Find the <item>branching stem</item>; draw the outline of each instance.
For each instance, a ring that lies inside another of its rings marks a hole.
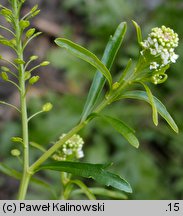
[[[25,93],[26,90],[25,85],[25,81],[24,77],[25,73],[24,64],[21,64],[18,66],[19,78],[20,97],[21,113],[22,127],[23,147],[24,148],[23,155],[23,173],[21,181],[19,190],[18,199],[22,200],[25,199],[26,194],[29,182],[31,176],[29,172],[28,173],[29,165],[29,145],[28,130],[27,113],[27,109]],[[14,27],[16,38],[16,50],[18,59],[24,61],[23,53],[22,36],[22,31],[20,25],[20,11],[21,5],[17,0],[13,0],[12,4],[14,15]]]
[[[0,101],[0,104],[6,105],[11,107],[15,109],[19,112],[20,112],[20,111],[16,106],[6,102],[2,101]]]
[[[41,111],[37,112],[31,116],[29,117],[27,121],[29,122],[31,119],[40,114],[44,112],[42,109]]]
[[[0,28],[7,31],[13,35],[14,36],[15,36],[14,32],[4,26],[0,25]]]

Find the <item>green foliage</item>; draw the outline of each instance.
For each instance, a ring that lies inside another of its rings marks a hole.
[[[155,97],[153,95],[153,102],[157,109],[157,110],[161,116],[165,119],[172,129],[177,133],[179,132],[178,128],[176,124],[171,116],[168,112],[164,105]],[[148,96],[146,92],[140,91],[129,91],[131,92],[127,92],[120,97],[123,98],[131,98],[136,99],[143,100],[151,104],[152,102]]]
[[[139,147],[139,142],[135,135],[134,134],[134,130],[128,126],[123,122],[120,120],[113,118],[109,116],[104,116],[104,119],[110,123],[114,129],[115,129],[123,136],[124,136],[127,141],[133,146],[137,148]]]
[[[55,42],[57,45],[66,49],[74,55],[78,56],[77,57],[82,59],[94,66],[97,69],[104,75],[107,80],[109,84],[110,89],[111,88],[112,82],[112,78],[110,73],[104,64],[92,53],[86,49],[74,43],[73,42],[63,38],[59,38],[55,40]]]
[[[143,83],[143,85],[145,89],[150,103],[152,107],[152,115],[153,121],[156,126],[158,125],[158,116],[156,104],[154,100],[154,99],[153,95],[151,91],[147,85]]]
[[[181,97],[183,76],[181,71],[182,65],[182,40],[180,40],[180,45],[177,50],[180,58],[174,66],[168,70],[169,80],[162,85],[160,90],[159,86],[151,88],[156,95],[164,101],[176,120],[179,127],[179,135],[174,135],[159,118],[160,123],[158,129],[152,128],[148,117],[149,111],[143,103],[136,102],[129,100],[129,103],[116,104],[116,108],[110,108],[110,112],[114,113],[129,120],[134,127],[141,125],[141,130],[137,131],[142,144],[141,149],[142,154],[134,152],[133,154],[126,148],[122,150],[126,156],[120,156],[125,158],[122,164],[117,168],[124,171],[124,166],[128,171],[130,179],[134,179],[133,184],[137,193],[133,194],[132,198],[143,199],[150,199],[154,197],[156,199],[165,199],[168,197],[182,197],[182,193],[180,189],[175,191],[177,181],[182,181],[181,169],[182,145],[181,136],[182,138],[182,106],[183,102]],[[111,8],[108,1],[96,1],[92,4],[81,0],[65,0],[64,4],[67,9],[72,9],[78,15],[84,15],[85,30],[89,35],[93,37],[88,46],[96,50],[100,53],[102,52],[102,44],[104,43],[106,32],[111,32],[113,28],[113,22],[117,22],[119,16],[121,20],[127,20],[131,19],[140,20],[143,26],[142,31],[143,35],[147,34],[153,26],[160,26],[163,24],[171,27],[180,35],[182,35],[181,21],[183,16],[181,6],[181,0],[172,1],[170,0],[157,3],[149,2],[139,4],[139,2],[123,1],[114,0]],[[104,143],[109,143],[110,147],[120,151],[116,143],[121,142],[120,137],[118,142],[115,138],[108,140],[107,132],[100,135],[98,131],[105,131],[104,125],[100,125],[98,130],[95,131],[95,136],[100,136],[99,140],[103,140]],[[123,54],[132,58],[137,56],[138,51],[137,47],[129,43],[123,50]],[[118,57],[114,68],[119,68],[119,64],[124,66],[127,61],[124,55]],[[133,164],[129,165],[124,161],[130,158],[136,158],[135,164],[137,165],[137,169]],[[130,41],[136,40],[131,31],[130,37]],[[133,176],[133,178],[129,173],[135,173],[139,177]],[[102,153],[106,151],[106,146],[104,144],[103,147]],[[94,147],[89,147],[90,152],[94,151]],[[121,113],[121,109],[125,109],[125,115]],[[145,191],[142,185],[147,185]],[[136,108],[131,108],[132,103]],[[173,130],[177,131],[177,125]],[[168,155],[167,159],[162,155]],[[117,12],[113,13],[115,7]],[[154,194],[155,190],[160,192]],[[148,164],[146,169],[144,164]],[[134,114],[138,111],[138,115]],[[106,29],[102,27],[107,26]],[[157,160],[161,161],[159,164]],[[148,167],[152,168],[150,171]],[[149,130],[147,126],[151,128]],[[162,184],[158,183],[165,182]]]
[[[104,115],[100,115],[93,113],[95,114],[91,114],[92,119],[93,118],[96,117],[100,117],[107,121],[110,125],[124,137],[130,144],[136,148],[140,147],[139,146],[139,142],[135,135],[134,134],[134,130],[127,125],[122,121],[117,119],[110,116]]]
[[[111,69],[112,65],[117,53],[118,52],[123,40],[124,36],[126,32],[127,25],[123,21],[117,28],[113,36],[111,36],[108,43],[107,44],[102,58],[102,62],[106,65],[107,68]],[[90,88],[86,102],[84,106],[83,112],[81,116],[81,120],[85,119],[90,113],[100,95],[105,83],[105,77],[102,75],[101,75],[100,71],[96,71],[93,81]]]
[[[137,39],[139,44],[141,44],[142,40],[142,34],[140,26],[134,21],[133,22],[133,23],[136,29],[137,35]]]
[[[39,167],[38,170],[46,169],[59,171],[71,173],[77,176],[83,176],[81,177],[91,178],[102,184],[106,185],[107,186],[111,186],[117,189],[130,193],[132,192],[132,190],[128,182],[127,182],[123,179],[117,175],[109,172],[105,170],[109,165],[94,164],[84,163],[72,162],[68,162],[62,161],[64,162],[60,162],[50,163],[46,164]]]

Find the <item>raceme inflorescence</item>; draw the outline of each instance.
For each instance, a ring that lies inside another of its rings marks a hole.
[[[64,160],[79,159],[85,156],[82,149],[83,147],[84,142],[80,135],[76,134],[75,133],[72,137],[65,142],[54,156],[53,156],[55,160],[61,161]],[[63,134],[60,136],[60,140],[61,139],[67,134]]]
[[[142,42],[141,41],[142,48],[141,55],[145,57],[148,54],[152,55],[152,60],[150,63],[150,70],[155,70],[156,74],[153,78],[154,84],[158,84],[161,80],[161,76],[159,80],[157,74],[161,74],[161,69],[172,63],[175,63],[178,58],[178,54],[175,54],[175,49],[178,45],[179,37],[178,39],[178,34],[173,31],[173,30],[164,26],[160,27],[162,28],[155,27],[157,28],[153,28],[147,39]]]

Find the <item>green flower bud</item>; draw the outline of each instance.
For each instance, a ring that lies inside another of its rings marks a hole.
[[[23,139],[19,137],[12,137],[11,140],[12,142],[21,143],[23,142]]]
[[[1,14],[4,16],[11,16],[12,15],[12,11],[6,8],[5,8],[1,10]]]
[[[14,59],[14,62],[17,64],[25,64],[25,60],[24,62],[22,59],[16,58],[18,59]]]
[[[2,71],[9,72],[10,70],[10,69],[4,66],[2,66],[1,69]]]
[[[119,88],[120,84],[117,82],[116,82],[112,85],[112,89],[115,90],[118,88]]]
[[[11,41],[10,41],[6,39],[0,39],[0,43],[6,46],[13,47],[14,47]]]
[[[32,74],[28,71],[26,71],[24,77],[25,81],[26,80],[30,79],[31,75]]]
[[[167,74],[156,74],[152,76],[151,80],[153,84],[158,85],[156,84],[160,84],[164,82],[165,82],[168,77]]]
[[[36,11],[38,7],[37,3],[31,10],[32,13]]]
[[[1,75],[1,76],[4,81],[8,81],[9,79],[9,78],[6,72],[2,72]]]
[[[32,61],[38,59],[38,56],[34,56],[36,55],[30,57],[31,62]]]
[[[145,65],[143,61],[142,59],[142,64],[143,66],[144,64],[146,68],[146,69],[150,69],[151,73],[142,73],[143,77],[147,80],[147,79],[153,83],[155,84],[159,84],[165,82],[168,76],[165,73],[168,68],[169,68],[170,64],[175,63],[179,56],[175,53],[175,49],[178,45],[179,38],[178,37],[177,33],[176,33],[171,29],[164,26],[160,27],[162,28],[155,27],[157,28],[153,28],[147,39],[142,42],[141,43],[142,48],[141,55],[145,61]]]
[[[10,40],[11,44],[15,46],[16,46],[17,43],[15,39],[11,39],[13,40]]]
[[[32,18],[36,16],[40,13],[40,10],[38,10],[33,13],[31,15]]]
[[[146,55],[144,53],[147,51],[149,51],[153,58],[154,57],[160,58],[160,62],[151,62],[150,66],[150,70],[156,69],[154,70],[159,70],[163,67],[171,63],[175,63],[179,56],[176,54],[175,54],[174,50],[178,45],[179,38],[178,37],[177,33],[173,33],[175,32],[171,29],[164,26],[163,26],[160,28],[157,27],[152,29],[152,31],[148,36],[147,40],[141,43],[143,49],[141,52],[142,55]]]
[[[39,76],[34,76],[30,78],[29,83],[32,85],[36,83],[40,78]]]
[[[39,65],[42,66],[46,66],[50,64],[50,62],[48,61],[44,61]]]
[[[20,156],[21,152],[17,149],[12,149],[11,151],[11,155],[15,157],[16,157]]]
[[[50,103],[47,103],[43,105],[42,110],[42,111],[47,112],[49,112],[53,107],[54,106]]]
[[[29,29],[26,33],[26,37],[29,38],[35,33],[35,28],[33,28]]]
[[[54,155],[54,159],[57,160],[61,161],[66,160],[70,160],[82,158],[84,155],[82,148],[84,143],[83,139],[77,134],[74,135],[64,143],[57,153]],[[66,134],[62,134],[62,136],[60,138],[61,140],[64,136],[65,137]]]
[[[23,29],[27,28],[30,24],[30,22],[26,20],[21,20],[19,23],[19,24],[21,28],[22,29]]]
[[[0,13],[1,14],[3,15],[7,22],[11,23],[12,21],[12,11],[6,8],[3,8]]]

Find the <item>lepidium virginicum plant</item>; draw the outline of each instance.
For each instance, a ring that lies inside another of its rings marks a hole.
[[[21,17],[21,8],[26,0],[9,0],[10,7],[7,8],[1,5],[1,14],[9,24],[8,27],[0,25],[0,28],[8,33],[10,40],[0,35],[0,43],[11,48],[16,56],[13,61],[8,60],[0,56],[2,65],[1,70],[1,76],[4,81],[12,83],[19,92],[20,100],[20,107],[17,107],[4,101],[0,101],[1,104],[10,106],[16,110],[20,115],[22,127],[22,137],[12,137],[12,141],[22,146],[21,151],[17,149],[12,149],[11,154],[19,159],[23,161],[22,171],[15,170],[0,162],[0,171],[15,178],[20,180],[20,185],[18,195],[18,199],[25,199],[29,184],[33,182],[48,188],[52,186],[34,175],[41,170],[53,170],[61,172],[61,179],[63,187],[62,193],[59,198],[64,199],[69,199],[74,191],[74,184],[80,188],[80,193],[84,193],[89,199],[96,199],[95,195],[99,195],[111,196],[120,199],[125,197],[124,192],[131,193],[132,189],[129,183],[119,176],[106,170],[110,164],[98,164],[82,163],[78,160],[84,156],[83,149],[84,142],[78,133],[82,129],[91,121],[97,118],[101,118],[106,121],[115,129],[133,146],[138,148],[139,142],[134,133],[134,130],[124,122],[111,116],[103,115],[102,110],[116,101],[123,100],[127,98],[142,100],[148,102],[152,108],[152,118],[155,125],[158,125],[158,113],[163,117],[174,131],[178,133],[177,126],[165,107],[152,93],[149,87],[149,83],[158,84],[164,83],[168,76],[166,72],[171,63],[175,63],[178,57],[175,53],[175,49],[178,45],[178,35],[171,29],[164,26],[158,28],[154,28],[143,42],[140,26],[134,20],[133,23],[137,32],[137,36],[140,49],[139,58],[134,64],[131,58],[126,67],[116,81],[110,72],[115,57],[121,45],[126,32],[127,26],[125,22],[120,23],[113,35],[109,39],[107,44],[101,61],[92,53],[88,50],[73,42],[64,38],[58,38],[54,41],[59,47],[64,48],[76,56],[89,63],[97,69],[82,112],[81,117],[77,124],[68,132],[61,132],[61,136],[58,139],[51,147],[46,149],[42,146],[29,140],[29,132],[28,125],[32,118],[43,112],[49,112],[52,108],[52,104],[48,102],[42,106],[41,110],[30,116],[27,112],[27,104],[26,99],[27,93],[35,83],[39,81],[39,76],[31,74],[36,69],[49,64],[49,62],[45,61],[36,66],[31,67],[31,63],[37,59],[37,56],[31,56],[25,59],[24,52],[27,46],[35,37],[39,36],[40,32],[36,32],[35,28],[30,28],[30,20],[40,12],[37,5],[32,8],[25,16]],[[75,178],[75,176],[79,176],[93,179],[102,185],[109,186],[120,191],[103,188],[88,188],[82,181]],[[40,157],[31,164],[29,160],[30,156],[29,145],[42,152]],[[106,81],[108,89],[101,101],[101,92],[104,92],[104,87]],[[145,90],[133,90],[139,85]]]

